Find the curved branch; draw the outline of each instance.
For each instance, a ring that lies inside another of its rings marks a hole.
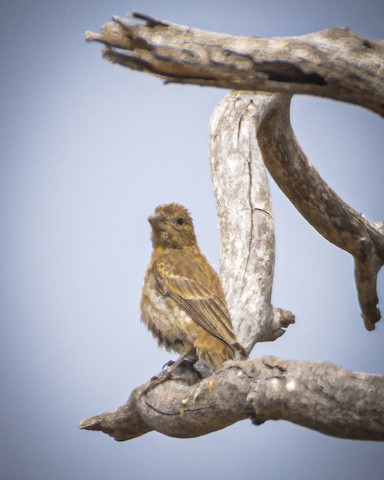
[[[285,329],[294,322],[294,316],[288,311],[271,308],[271,299],[273,280],[275,244],[273,215],[267,176],[263,158],[256,137],[259,121],[268,111],[273,94],[235,91],[229,93],[216,107],[211,115],[210,130],[210,149],[209,153],[220,227],[221,251],[221,278],[232,321],[236,329],[239,342],[249,352],[257,341],[273,340],[284,333]]]
[[[380,312],[377,307],[378,301],[376,285],[378,272],[384,263],[384,237],[382,224],[371,222],[342,201],[338,196],[324,181],[302,151],[291,128],[289,116],[290,99],[286,96],[276,94],[270,101],[269,109],[265,111],[265,117],[261,119],[257,135],[260,148],[266,165],[272,176],[283,192],[312,226],[323,236],[332,243],[352,254],[355,260],[355,276],[358,296],[365,325],[368,330],[373,330],[381,317]]]
[[[185,385],[180,378],[159,385],[145,394],[148,384],[134,390],[126,404],[103,414],[82,421],[79,427],[83,429],[101,431],[120,441],[131,439],[153,430],[175,437],[183,438],[200,436],[225,427],[238,421],[249,418],[257,424],[270,420],[284,419],[335,437],[355,439],[384,440],[384,376],[347,371],[333,364],[316,362],[287,361],[272,357],[263,357],[259,359],[226,362],[213,376],[191,386]]]
[[[346,28],[335,28],[297,37],[269,38],[242,37],[212,33],[179,25],[134,12],[131,16],[136,19],[145,21],[142,25],[114,16],[113,21],[102,26],[100,34],[86,33],[87,40],[103,42],[106,46],[104,58],[130,68],[158,76],[168,82],[198,84],[240,90],[260,90],[273,92],[302,93],[331,98],[363,106],[384,116],[384,90],[382,86],[384,67],[384,41],[367,39],[352,32]]]

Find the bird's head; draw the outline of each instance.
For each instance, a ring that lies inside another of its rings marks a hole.
[[[172,203],[158,206],[148,220],[151,225],[152,230],[151,237],[153,247],[157,247],[181,249],[184,247],[196,245],[196,237],[194,232],[193,221],[187,209],[181,205],[176,203]]]

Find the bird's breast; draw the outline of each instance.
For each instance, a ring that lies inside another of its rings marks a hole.
[[[188,314],[177,305],[169,296],[164,294],[159,291],[156,280],[153,274],[149,273],[145,277],[141,301],[141,318],[158,341],[159,345],[182,354],[190,349],[197,335],[198,327]]]

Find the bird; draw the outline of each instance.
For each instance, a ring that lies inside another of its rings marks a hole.
[[[153,214],[147,218],[151,227],[152,255],[144,279],[140,307],[142,320],[157,340],[160,347],[164,347],[168,351],[173,351],[181,355],[180,359],[193,359],[192,364],[198,359],[212,366],[215,371],[227,360],[234,359],[239,353],[242,358],[248,356],[236,339],[219,277],[198,246],[191,215],[185,207],[177,203],[170,203],[157,206]]]

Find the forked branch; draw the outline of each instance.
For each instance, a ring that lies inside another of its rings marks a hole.
[[[261,120],[257,135],[260,148],[262,150],[264,162],[277,184],[298,210],[315,229],[325,238],[334,244],[352,254],[355,262],[355,277],[359,301],[365,326],[369,330],[373,330],[381,317],[379,309],[377,308],[378,300],[376,284],[378,272],[384,263],[384,237],[383,222],[377,223],[372,222],[345,203],[340,198],[321,177],[305,155],[297,141],[290,123],[289,112],[290,98],[276,95],[271,100],[269,108]]]

